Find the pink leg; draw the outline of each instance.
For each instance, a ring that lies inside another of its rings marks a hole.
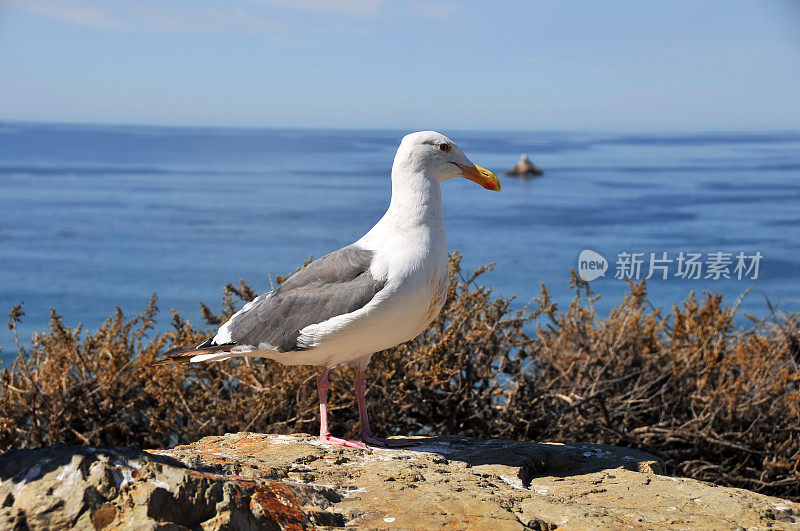
[[[360,436],[363,442],[373,445],[393,448],[417,446],[415,442],[409,441],[397,440],[380,438],[373,435],[370,429],[365,396],[366,389],[365,382],[365,370],[359,367],[355,381],[355,393],[358,405],[360,421]]]
[[[318,378],[318,387],[320,406],[320,441],[326,444],[339,445],[356,448],[364,450],[369,450],[368,446],[364,442],[333,437],[330,432],[328,427],[327,408],[327,395],[329,388],[328,376],[329,370],[324,368]]]

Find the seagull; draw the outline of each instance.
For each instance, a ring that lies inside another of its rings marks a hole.
[[[365,396],[365,371],[373,354],[416,338],[437,317],[445,302],[448,286],[448,257],[440,183],[455,177],[465,177],[489,190],[500,191],[500,182],[494,173],[471,162],[453,141],[436,131],[421,131],[404,136],[397,150],[391,171],[391,201],[384,216],[360,239],[305,266],[273,290],[248,303],[219,328],[215,336],[197,345],[174,348],[155,364],[216,361],[245,356],[267,358],[286,365],[310,365],[322,367],[317,381],[320,403],[320,439],[322,443],[369,450],[368,445],[387,447],[414,446],[408,441],[375,437],[370,429]],[[360,441],[333,437],[328,426],[327,403],[329,370],[345,363],[355,363],[358,371],[354,383],[360,418]]]

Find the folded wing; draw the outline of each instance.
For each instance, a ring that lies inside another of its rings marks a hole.
[[[253,348],[285,352],[305,349],[296,342],[301,330],[309,325],[320,323],[337,316],[353,312],[365,306],[385,285],[385,279],[375,279],[369,272],[374,253],[355,245],[351,245],[324,256],[308,265],[293,275],[273,291],[262,295],[250,302],[222,326],[214,338],[194,347],[180,347],[167,352],[160,363],[171,363],[188,360],[199,355],[209,355],[222,352],[239,351],[243,353]]]

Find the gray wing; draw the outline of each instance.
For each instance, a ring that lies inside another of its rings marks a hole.
[[[374,279],[369,271],[374,252],[352,245],[324,256],[308,265],[293,275],[272,292],[260,296],[253,301],[247,309],[234,315],[227,325],[231,341],[239,345],[268,346],[282,352],[303,349],[296,344],[300,330],[309,325],[319,323],[336,316],[352,312],[366,305],[385,285],[385,280]]]

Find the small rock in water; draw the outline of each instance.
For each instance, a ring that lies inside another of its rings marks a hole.
[[[537,166],[530,161],[527,154],[523,154],[517,164],[507,171],[506,174],[510,175],[526,177],[535,176],[541,176],[544,172]]]

